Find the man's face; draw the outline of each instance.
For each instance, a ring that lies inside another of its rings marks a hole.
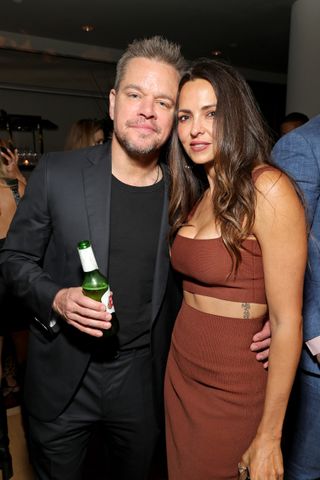
[[[303,124],[299,121],[295,121],[291,120],[293,121],[289,121],[283,122],[280,126],[280,130],[281,136],[282,136],[299,127]]]
[[[110,116],[114,122],[114,128],[113,141],[118,142],[125,151],[133,156],[147,155],[151,153],[156,153],[169,137],[172,127],[179,80],[179,74],[172,66],[158,61],[139,57],[129,61],[124,75],[117,90],[110,90]]]

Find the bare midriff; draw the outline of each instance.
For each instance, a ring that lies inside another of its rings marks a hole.
[[[186,304],[204,313],[212,314],[213,315],[234,318],[258,318],[265,315],[267,311],[267,304],[262,304],[246,302],[240,302],[228,301],[184,291],[184,299]]]

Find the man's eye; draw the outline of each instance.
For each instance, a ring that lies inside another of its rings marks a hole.
[[[158,102],[160,106],[166,109],[169,109],[170,108],[170,104],[169,106],[168,102],[162,101],[160,101]]]
[[[133,98],[138,98],[138,94],[134,93],[128,93],[128,97]]]

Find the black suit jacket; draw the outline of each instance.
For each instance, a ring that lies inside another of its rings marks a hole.
[[[110,144],[71,152],[53,153],[44,156],[30,178],[26,191],[11,226],[1,257],[1,268],[3,277],[13,291],[34,312],[35,320],[31,326],[25,387],[26,404],[30,414],[44,421],[51,421],[60,414],[72,398],[84,373],[97,340],[68,325],[63,319],[57,318],[52,310],[54,296],[61,288],[81,285],[83,275],[76,247],[80,240],[89,239],[92,243],[99,268],[108,278],[108,264],[111,176],[111,148]],[[153,285],[151,338],[155,399],[160,414],[162,410],[162,391],[163,377],[173,324],[180,302],[180,290],[170,266],[167,241],[168,227],[168,174],[164,165],[165,193]],[[53,327],[55,319],[58,323]]]

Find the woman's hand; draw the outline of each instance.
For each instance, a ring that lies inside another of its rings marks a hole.
[[[7,178],[16,178],[16,175],[18,167],[18,150],[16,149],[15,148],[13,152],[10,148],[5,148],[5,151],[1,150],[0,154],[2,158],[5,172]]]
[[[274,439],[267,436],[257,435],[247,450],[242,457],[241,461],[240,461],[238,466],[249,467],[250,476],[250,480],[283,480],[283,463],[280,445],[280,439]]]
[[[5,151],[1,150],[0,154],[2,161],[2,170],[6,178],[11,179],[18,179],[22,184],[26,185],[26,179],[22,174],[19,168],[18,163],[18,149],[14,149],[13,151],[9,148],[4,147]]]

